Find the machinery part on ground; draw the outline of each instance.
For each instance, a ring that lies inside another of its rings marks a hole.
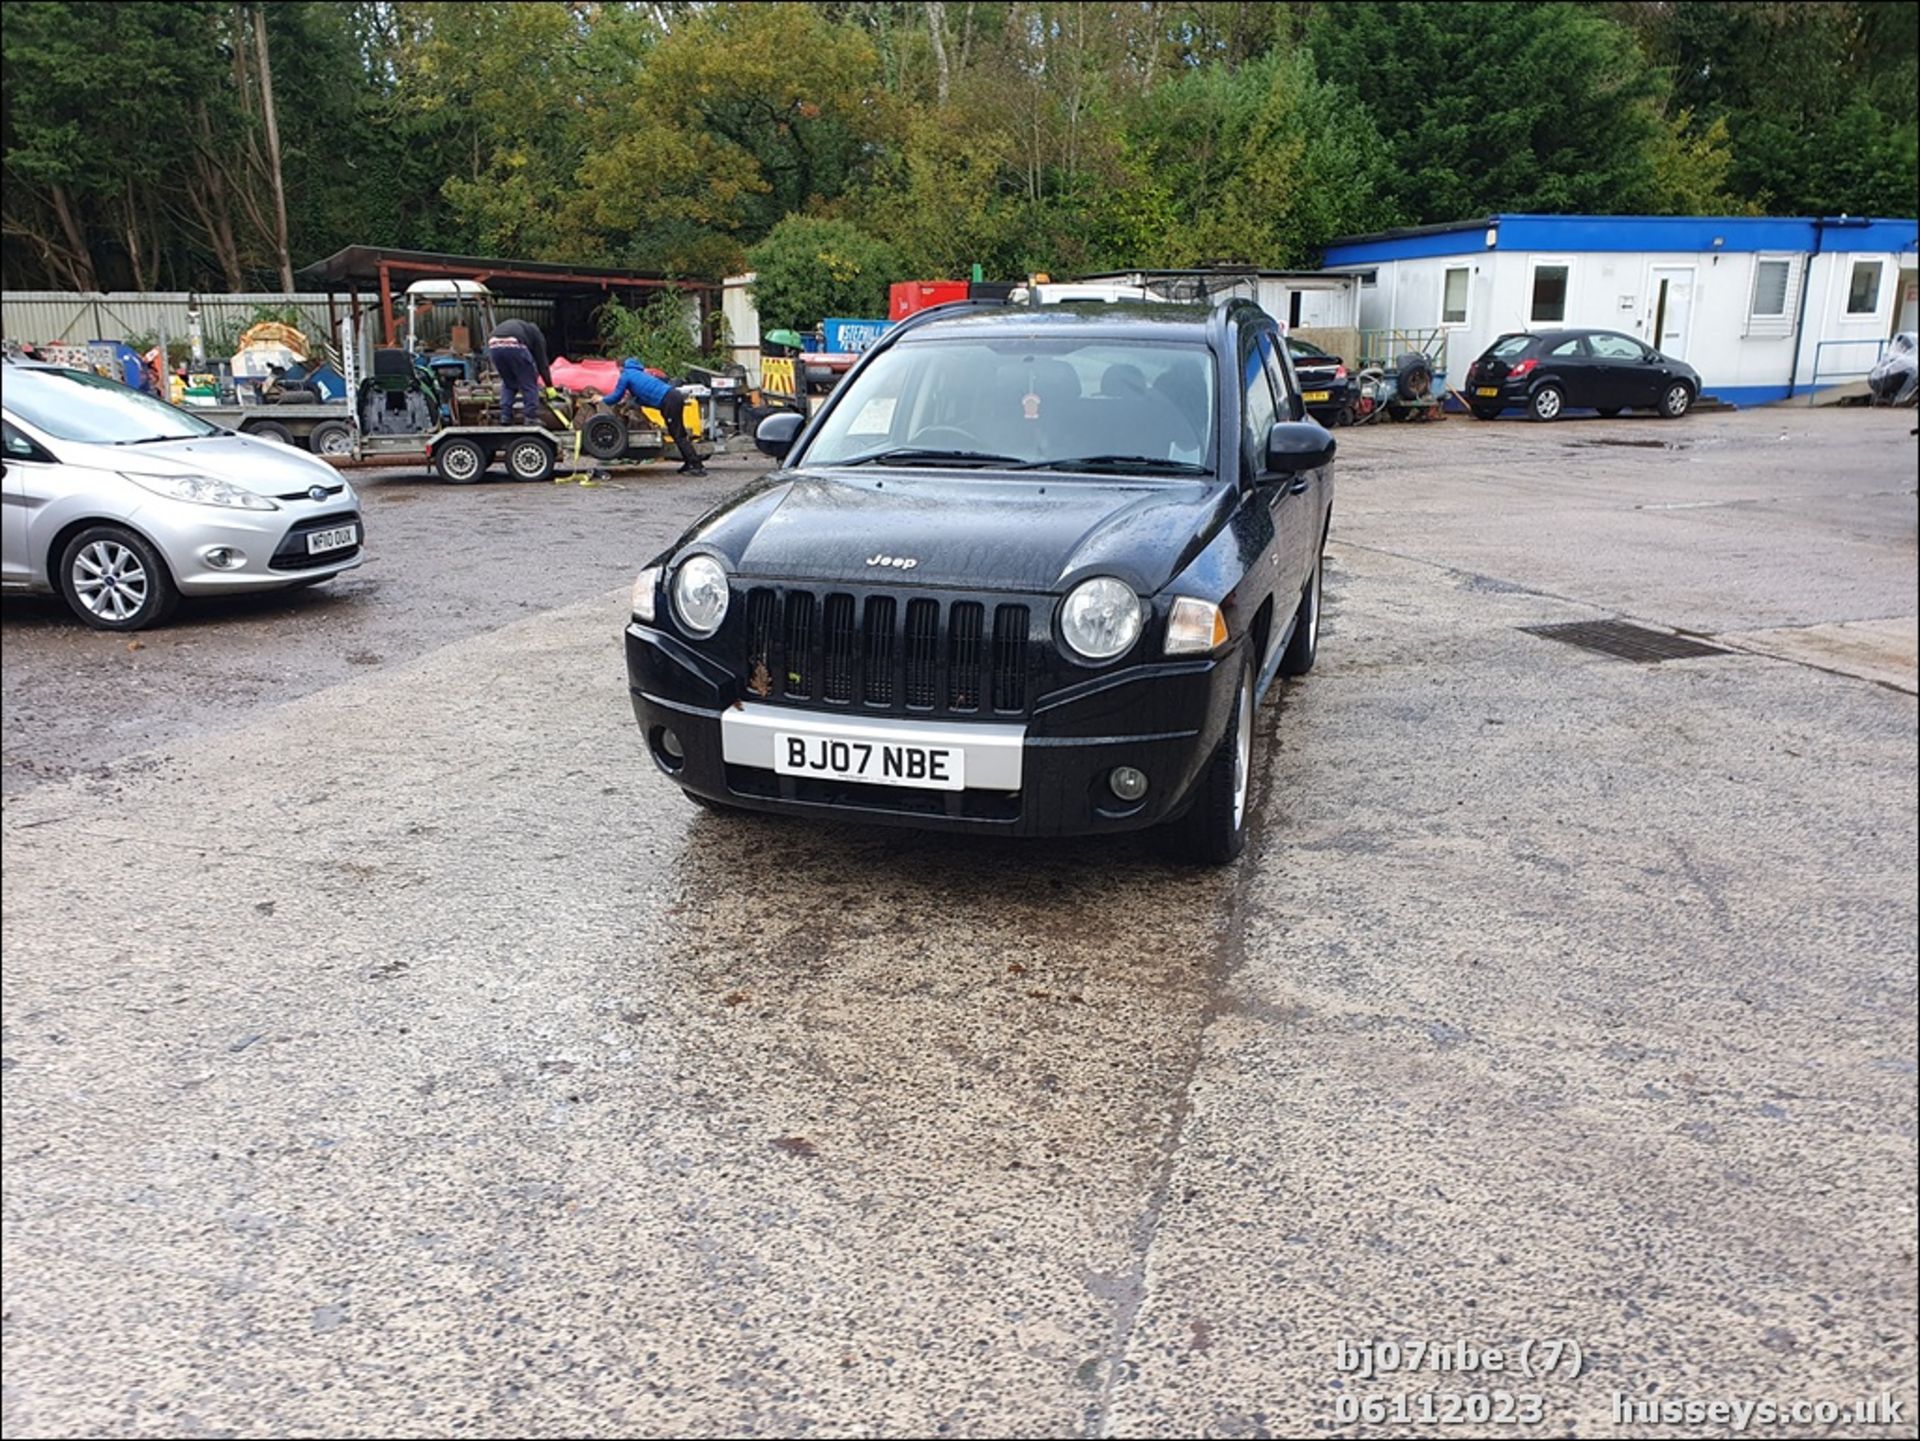
[[[352,428],[344,421],[324,420],[314,426],[307,439],[308,449],[315,455],[334,458],[344,458],[353,455],[355,444]]]
[[[432,459],[436,474],[447,483],[460,485],[476,483],[484,475],[490,460],[488,450],[475,439],[457,436],[443,441],[436,447]]]
[[[1432,366],[1427,357],[1417,352],[1405,352],[1395,360],[1395,385],[1397,398],[1403,401],[1419,400],[1429,396],[1432,384]]]
[[[603,413],[588,417],[582,428],[582,445],[587,454],[601,460],[614,460],[624,456],[628,446],[628,431],[624,422],[617,416]]]

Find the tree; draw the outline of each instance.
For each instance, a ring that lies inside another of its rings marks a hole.
[[[876,51],[859,31],[829,24],[813,7],[794,5],[719,5],[692,15],[663,37],[626,85],[602,93],[608,108],[605,140],[595,145],[579,168],[571,218],[575,234],[597,236],[607,252],[620,261],[676,273],[708,273],[739,264],[742,248],[763,238],[788,213],[830,206],[859,185],[898,130],[899,107],[881,87]]]
[[[1407,0],[1402,3],[1358,3],[1315,12],[1309,26],[1310,43],[1325,76],[1365,103],[1384,138],[1391,164],[1384,181],[1388,206],[1407,222],[1452,221],[1498,211],[1629,213],[1655,210],[1659,199],[1652,154],[1661,139],[1663,86],[1626,30],[1600,13],[1568,3],[1523,4],[1505,0],[1469,5]]]
[[[757,275],[751,291],[764,330],[783,328],[810,330],[828,316],[877,317],[887,314],[889,284],[903,277],[900,257],[892,247],[844,221],[790,215],[749,252],[748,261]]]
[[[1916,92],[1920,90],[1920,6],[1909,0],[1868,3],[1778,4],[1632,4],[1618,7],[1651,61],[1670,76],[1677,102],[1724,130],[1727,140],[1726,186],[1759,207],[1781,213],[1906,215],[1912,213],[1920,145]]]

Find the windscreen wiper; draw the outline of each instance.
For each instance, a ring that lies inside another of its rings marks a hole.
[[[905,447],[896,447],[843,460],[821,463],[836,467],[847,467],[871,464],[929,465],[960,464],[979,466],[1004,466],[1019,468],[1024,463],[1017,457],[976,451]]]
[[[1207,475],[1212,473],[1210,468],[1202,464],[1141,455],[1105,454],[1026,462],[1018,468],[1028,470],[1106,470],[1187,475]]]

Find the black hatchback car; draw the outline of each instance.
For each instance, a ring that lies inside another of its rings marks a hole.
[[[1163,826],[1179,854],[1208,863],[1230,861],[1244,846],[1256,706],[1275,679],[1311,669],[1320,631],[1322,561],[1332,502],[1333,436],[1311,420],[1273,320],[1246,300],[1210,309],[1162,304],[1061,308],[968,302],[931,309],[892,329],[809,419],[781,414],[761,422],[756,441],[782,465],[704,517],[638,575],[625,639],[632,705],[655,765],[704,804],[990,833],[1061,836]]]
[[[1629,409],[1649,409],[1666,418],[1684,417],[1700,394],[1699,374],[1684,362],[1665,356],[1631,336],[1603,330],[1559,330],[1502,335],[1467,371],[1465,393],[1473,414],[1491,420],[1507,409],[1524,408],[1534,420],[1558,420],[1568,409],[1591,409],[1610,417]]]
[[[1308,412],[1316,419],[1329,426],[1351,426],[1358,412],[1360,395],[1358,384],[1340,358],[1299,337],[1289,335],[1286,341]]]

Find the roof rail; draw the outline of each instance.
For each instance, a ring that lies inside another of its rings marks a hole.
[[[894,324],[886,334],[895,335],[914,327],[933,317],[949,317],[957,313],[979,309],[995,309],[1009,307],[1014,303],[1008,298],[979,297],[941,302],[917,311]]]

